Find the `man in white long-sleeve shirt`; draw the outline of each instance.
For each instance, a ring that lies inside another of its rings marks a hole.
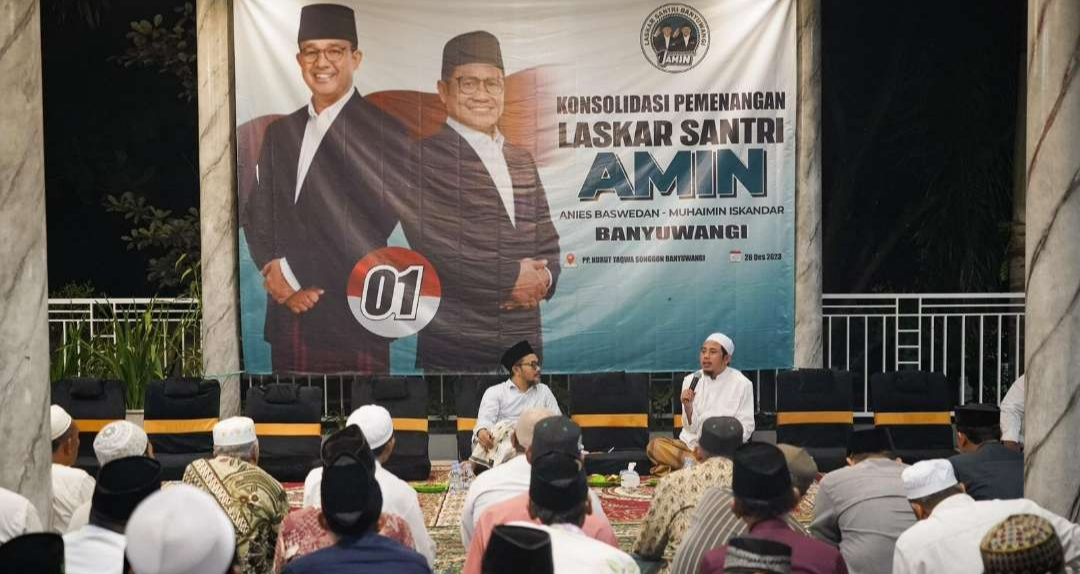
[[[951,464],[945,458],[919,462],[903,471],[902,478],[908,500],[919,521],[900,536],[895,547],[893,562],[893,574],[921,573],[980,574],[985,570],[979,547],[983,537],[996,525],[1010,516],[1020,514],[1032,514],[1044,518],[1053,526],[1064,550],[1066,567],[1073,571],[1080,567],[1080,527],[1026,499],[976,501],[966,494],[963,487],[956,478]]]
[[[646,451],[654,464],[651,473],[655,475],[663,475],[682,468],[684,458],[693,457],[697,446],[703,421],[711,417],[730,416],[739,420],[743,427],[743,442],[747,442],[755,429],[753,394],[753,384],[739,371],[729,366],[735,349],[733,341],[722,333],[712,333],[702,344],[699,357],[701,369],[684,377],[680,399],[683,409],[683,427],[678,440],[663,437],[651,440]]]
[[[1011,386],[1000,404],[1000,423],[1002,434],[1001,440],[1004,445],[1017,450],[1022,449],[1024,442],[1024,427],[1023,429],[1025,398],[1025,376],[1021,375]]]
[[[511,440],[514,424],[525,411],[531,409],[547,409],[556,414],[561,414],[557,401],[548,386],[540,382],[541,365],[539,358],[528,341],[520,341],[505,351],[500,362],[510,373],[510,378],[506,381],[488,388],[482,397],[473,434],[474,450],[470,459],[478,470],[498,465],[514,457],[516,453]]]

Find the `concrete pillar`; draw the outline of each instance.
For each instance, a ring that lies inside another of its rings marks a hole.
[[[1026,148],[1027,152],[1026,243],[1026,329],[1025,494],[1043,506],[1073,521],[1080,519],[1080,457],[1076,456],[1080,435],[1080,291],[1080,3],[1074,1],[1028,0],[1028,11]]]
[[[13,0],[0,4],[0,75],[0,124],[4,127],[0,141],[0,271],[0,358],[0,462],[0,487],[15,491],[30,499],[47,528],[51,515],[51,452],[47,414],[50,402],[45,198],[44,191],[41,46],[39,0]]]
[[[232,46],[232,2],[228,0],[200,0],[196,5],[197,30],[201,245],[202,289],[202,342],[203,364],[206,375],[221,381],[221,413],[222,417],[240,414],[240,327],[238,277],[238,234],[235,124]]]
[[[822,244],[821,223],[822,203],[821,156],[821,0],[797,0],[797,49],[798,67],[796,187],[795,336],[795,366],[804,368],[821,367],[823,363],[822,278]]]

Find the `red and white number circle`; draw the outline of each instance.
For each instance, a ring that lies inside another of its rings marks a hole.
[[[389,338],[400,338],[419,332],[430,322],[437,312],[441,299],[441,284],[433,265],[419,253],[399,247],[386,247],[368,254],[356,264],[350,274],[346,293],[350,310],[359,323],[374,334]]]

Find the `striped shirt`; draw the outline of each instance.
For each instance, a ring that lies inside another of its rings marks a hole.
[[[705,493],[693,514],[689,527],[670,565],[669,571],[673,574],[696,574],[702,558],[712,549],[726,545],[730,539],[748,533],[747,525],[732,512],[733,493],[730,488],[719,487],[711,489]],[[807,530],[792,515],[788,514],[783,517],[784,522],[795,532],[809,536]]]

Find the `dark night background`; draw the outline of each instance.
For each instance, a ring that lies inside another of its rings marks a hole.
[[[1020,72],[1026,33],[1026,4],[1015,0],[868,2],[861,0],[822,0],[823,82],[823,211],[824,287],[826,292],[908,292],[1007,291],[1015,157],[1024,155],[1015,146]],[[64,286],[91,283],[91,293],[119,297],[169,296],[177,290],[147,279],[147,262],[162,250],[129,250],[121,237],[131,232],[131,224],[104,207],[104,196],[130,192],[177,217],[198,204],[197,103],[183,98],[180,80],[153,65],[125,67],[113,59],[130,46],[131,23],[162,15],[166,28],[176,21],[177,0],[43,0],[42,5],[46,182],[50,293],[54,296],[88,291]]]

